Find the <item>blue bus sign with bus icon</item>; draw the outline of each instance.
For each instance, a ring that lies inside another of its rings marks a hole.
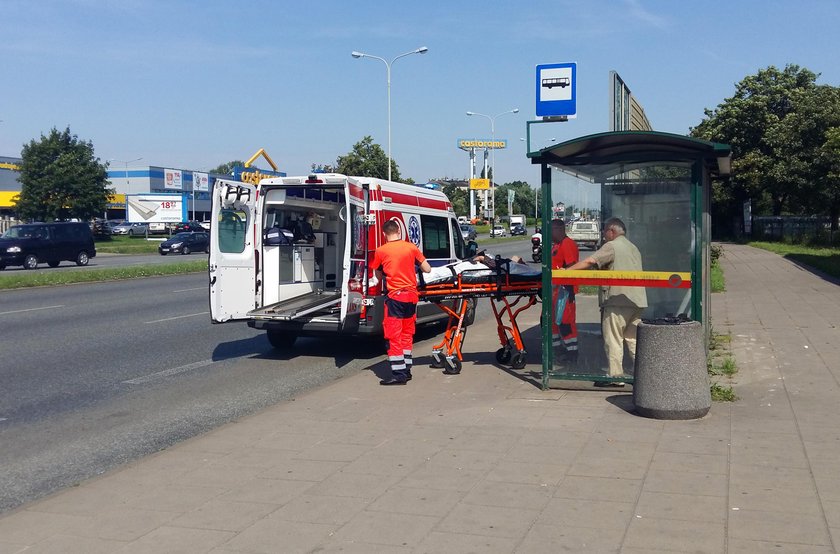
[[[576,117],[576,61],[566,63],[544,64],[536,66],[536,116],[541,117],[565,117],[572,118]]]

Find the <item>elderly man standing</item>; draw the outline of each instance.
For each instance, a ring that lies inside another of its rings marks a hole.
[[[602,328],[605,350],[609,365],[609,377],[621,377],[623,373],[624,344],[626,343],[632,360],[635,361],[637,327],[643,311],[647,306],[646,290],[642,287],[611,286],[602,288],[600,296],[602,313]],[[626,226],[619,218],[610,218],[605,223],[603,232],[606,243],[591,256],[567,268],[571,270],[584,269],[607,269],[617,271],[642,271],[641,255],[637,247],[626,238]],[[624,382],[599,382],[594,385],[600,387],[624,387]]]

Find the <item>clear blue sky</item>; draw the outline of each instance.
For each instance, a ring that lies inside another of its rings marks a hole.
[[[374,2],[370,1],[250,2],[131,0],[2,0],[0,12],[0,155],[18,156],[22,145],[55,126],[92,141],[101,160],[143,158],[142,164],[204,170],[233,159],[245,159],[262,146],[290,174],[307,173],[311,163],[331,163],[368,133],[385,148],[387,137],[385,65],[376,60],[351,58],[354,49],[389,59],[424,45],[430,52],[399,59],[392,68],[392,152],[403,174],[421,182],[435,177],[467,177],[468,155],[456,148],[456,138],[490,137],[488,120],[464,115],[467,110],[493,115],[517,107],[521,113],[498,118],[496,138],[508,138],[510,149],[496,153],[496,170],[500,183],[518,179],[538,183],[539,171],[525,159],[525,121],[535,117],[534,70],[536,63],[578,62],[578,119],[564,124],[541,125],[537,141],[562,140],[608,129],[608,72],[616,69],[635,93],[656,130],[683,133],[701,120],[704,108],[712,108],[734,92],[734,83],[768,65],[798,64],[821,74],[820,83],[840,85],[837,30],[840,25],[840,3],[835,0],[791,2],[760,0],[691,2],[672,0],[551,0],[524,2]]]

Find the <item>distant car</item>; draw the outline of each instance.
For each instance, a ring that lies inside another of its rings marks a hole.
[[[504,226],[500,225],[494,225],[490,232],[490,237],[503,237],[507,236],[507,231]]]
[[[138,236],[145,235],[149,232],[148,224],[138,222],[132,223],[126,222],[112,228],[112,233],[116,235],[121,235]]]
[[[212,222],[208,220],[200,222],[202,227],[203,227],[205,231],[209,232],[211,229],[211,224]]]
[[[201,222],[195,221],[189,221],[176,224],[173,231],[177,233],[186,232],[204,232],[207,230],[202,226]]]
[[[161,255],[166,255],[170,253],[179,253],[184,255],[188,255],[192,252],[202,252],[209,253],[209,235],[204,232],[181,232],[160,244],[158,250]]]
[[[475,240],[477,236],[477,232],[473,226],[469,224],[462,224],[459,226],[463,237],[465,241]]]
[[[106,238],[112,236],[112,230],[110,222],[106,220],[97,218],[90,224],[91,230],[95,238]]]
[[[516,223],[510,226],[510,232],[511,236],[526,235],[527,233],[525,226],[520,223]]]

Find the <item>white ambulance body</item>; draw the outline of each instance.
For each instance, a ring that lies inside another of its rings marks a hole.
[[[209,267],[211,317],[214,323],[245,320],[251,327],[266,330],[272,345],[279,348],[290,347],[298,336],[334,336],[338,334],[381,335],[384,299],[379,285],[369,286],[370,266],[375,249],[383,243],[382,224],[389,219],[399,222],[404,238],[418,245],[432,266],[444,265],[474,254],[475,244],[465,244],[449,200],[442,192],[378,179],[330,174],[316,174],[302,177],[278,177],[262,180],[259,185],[217,179],[212,195],[211,249]],[[435,305],[421,302],[418,308],[418,325],[446,319],[446,315]]]

